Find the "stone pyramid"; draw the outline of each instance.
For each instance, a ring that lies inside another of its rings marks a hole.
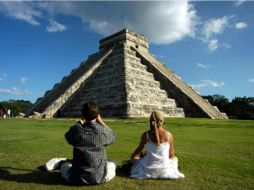
[[[63,78],[61,82],[55,85],[52,90],[46,92],[44,97],[38,99],[34,106],[30,111],[30,115],[36,111],[46,118],[55,117],[80,117],[82,105],[89,100],[97,102],[104,117],[119,117],[123,118],[136,117],[145,117],[149,116],[152,110],[161,110],[166,117],[209,117],[215,119],[223,119],[227,118],[225,114],[221,113],[218,109],[205,100],[170,70],[157,60],[154,56],[149,53],[148,48],[149,44],[147,38],[142,35],[137,34],[125,29],[101,40],[100,42],[99,52],[89,56],[87,60],[81,63],[79,67],[71,71],[70,75]]]

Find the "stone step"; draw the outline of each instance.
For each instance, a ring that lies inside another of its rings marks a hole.
[[[159,105],[165,107],[176,107],[176,104],[174,100],[166,98],[150,97],[139,95],[128,95],[127,98],[128,101],[134,103],[148,105]]]
[[[135,61],[137,62],[126,59],[125,61],[125,65],[129,67],[141,70],[147,70],[147,67],[144,65],[139,62],[141,61]]]
[[[141,63],[141,59],[135,56],[128,54],[126,54],[124,58],[126,60],[130,62],[137,63],[137,64]]]
[[[124,83],[121,84],[113,84],[108,86],[100,85],[102,86],[97,86],[93,85],[89,87],[86,86],[88,85],[85,85],[72,97],[71,98],[68,104],[69,104],[72,106],[76,105],[74,104],[79,104],[80,101],[88,101],[90,98],[90,100],[99,101],[107,99],[108,101],[115,100],[123,99],[123,97],[125,97]],[[117,97],[116,95],[117,93]]]
[[[116,54],[112,54],[108,57],[106,57],[108,58],[104,61],[107,62],[110,60],[112,62],[118,62],[122,60],[124,60],[124,53],[122,52],[123,53]]]
[[[125,102],[121,102],[123,103],[121,105],[119,101],[119,104],[113,104],[115,105],[110,104],[106,104],[104,105],[99,103],[100,110],[100,114],[104,117],[104,116],[117,117],[124,117],[122,116],[126,115],[126,111],[125,106],[126,108]],[[64,116],[73,117],[80,117],[81,113],[81,107],[77,107],[79,108],[66,109],[62,111],[62,115]]]
[[[152,111],[157,110],[161,111],[164,115],[164,117],[184,117],[184,113],[182,108],[173,107],[171,108],[161,107],[157,105],[144,105],[132,104],[128,103],[128,108],[129,116],[132,117],[149,117]]]
[[[159,88],[155,88],[147,87],[140,85],[132,86],[134,85],[129,85],[127,84],[126,86],[127,90],[127,94],[130,95],[134,94],[135,95],[141,94],[145,96],[152,97],[168,98],[168,96],[165,90],[163,90]]]
[[[167,108],[163,109],[163,110],[165,113],[165,117],[185,117],[184,111],[183,108],[177,108],[177,107],[173,109]]]
[[[154,80],[153,74],[144,69],[134,68],[129,65],[126,65],[125,68],[121,65],[123,64],[119,64],[117,65],[112,65],[114,66],[107,65],[98,69],[98,72],[97,70],[96,74],[101,76],[106,75],[108,76],[109,73],[118,73],[118,75],[123,75],[121,74],[125,71],[125,74],[130,76],[133,75],[137,77],[144,78],[146,78],[148,80]]]
[[[124,79],[119,77],[122,77],[118,74],[120,73],[116,73],[116,74],[110,76],[110,75],[106,77],[94,78],[96,80],[90,80],[86,83],[90,84],[88,85],[89,87],[92,86],[106,86],[110,85],[114,83],[114,80],[116,80],[120,82],[124,80]]]
[[[136,57],[136,52],[132,50],[129,48],[124,48],[124,53],[125,53],[134,57]]]
[[[68,112],[72,110],[80,110],[82,109],[82,105],[86,102],[90,100],[94,100],[99,105],[100,109],[102,109],[106,107],[112,106],[119,107],[119,105],[123,105],[125,104],[125,100],[120,99],[118,100],[112,100],[112,102],[109,102],[108,99],[94,99],[90,98],[92,99],[85,99],[82,101],[76,102],[76,104],[71,104],[67,106],[66,105],[63,109],[63,111],[67,111]]]
[[[107,75],[107,77],[112,75],[117,76],[122,76],[123,71],[124,73],[124,68],[120,66],[119,67],[115,68],[117,67],[102,68],[104,69],[101,68],[100,67],[96,73],[96,78],[105,78]]]
[[[120,66],[123,67],[123,59],[117,59],[112,58],[105,60],[102,66],[100,67],[103,68],[118,67]]]
[[[134,76],[130,77],[128,74],[125,78],[126,82],[126,84],[129,84],[131,86],[135,86],[135,85],[147,87],[156,88],[160,88],[160,83],[158,81],[154,80],[144,79],[144,78],[142,79],[138,77]]]
[[[153,74],[147,71],[147,70],[136,68],[134,68],[128,65],[125,66],[125,71],[126,75],[132,76],[133,75],[137,77],[144,78],[146,78],[148,80],[155,80]]]

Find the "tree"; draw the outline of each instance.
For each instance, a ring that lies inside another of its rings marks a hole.
[[[217,106],[221,112],[225,112],[229,117],[229,118],[238,119],[254,119],[254,97],[236,97],[230,102],[225,96],[216,94],[214,95],[203,96],[203,98],[207,99],[213,106]]]
[[[217,106],[220,111],[223,112],[228,113],[229,109],[229,105],[230,105],[229,99],[228,99],[224,96],[222,95],[217,94],[213,95],[203,96],[203,98],[207,99],[213,106]]]
[[[229,111],[230,115],[234,118],[243,119],[254,119],[254,97],[242,97],[244,98],[239,97],[235,97],[232,101],[230,107],[229,106]]]
[[[0,105],[6,109],[6,110],[9,109],[11,110],[11,115],[13,116],[17,116],[20,112],[25,113],[31,108],[32,104],[30,101],[22,100],[10,100],[8,101],[4,101],[0,102]]]

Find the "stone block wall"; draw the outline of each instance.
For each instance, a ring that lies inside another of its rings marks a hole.
[[[162,64],[153,56],[147,53],[148,52],[141,51],[134,47],[131,48],[136,51],[137,55],[141,60],[142,63],[147,66],[148,70],[154,74],[156,80],[160,81],[163,89],[165,89],[169,97],[175,99],[178,105],[184,108],[185,116],[190,117],[209,117],[215,119],[227,119],[219,110],[215,109],[210,103],[205,100],[199,95],[188,85],[177,76],[173,72],[167,68]]]
[[[128,117],[146,117],[150,115],[153,110],[161,110],[166,117],[184,117],[184,113],[182,108],[177,107],[174,99],[168,98],[166,91],[162,89],[160,83],[155,79],[153,74],[147,70],[147,66],[141,63],[141,59],[136,56],[136,52],[131,49],[131,44],[126,42],[125,47],[125,64],[124,62],[125,68],[125,82],[127,97],[127,113]]]
[[[80,116],[81,114],[82,105],[86,102],[90,100],[95,101],[99,105],[101,112],[103,116],[120,117],[126,117],[126,96],[124,80],[124,67],[123,63],[124,57],[124,52],[121,45],[115,47],[111,54],[104,60],[102,64],[98,69],[88,80],[84,82],[76,93],[72,95],[71,99],[62,107],[62,115],[65,117],[73,117]]]

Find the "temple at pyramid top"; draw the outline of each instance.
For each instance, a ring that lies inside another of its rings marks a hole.
[[[204,117],[216,119],[227,119],[226,114],[220,112],[217,107],[212,106],[208,101],[204,99],[189,86],[158,60],[153,55],[149,53],[149,46],[148,39],[144,36],[128,30],[124,29],[101,40],[100,41],[99,51],[89,56],[87,60],[81,63],[79,67],[72,70],[68,76],[63,77],[62,81],[54,85],[52,89],[46,92],[42,98],[38,98],[34,107],[30,110],[29,115],[39,112],[41,117],[80,117],[81,113],[82,105],[89,100],[95,101],[100,107],[101,113],[104,117],[119,117],[123,118],[136,117],[148,117],[153,110],[159,110],[163,112],[166,117]]]
[[[148,51],[149,46],[148,41],[148,40],[145,36],[141,35],[138,34],[127,29],[125,29],[123,30],[118,32],[101,40],[100,41],[100,46],[99,48],[100,50],[107,49],[116,45],[121,44],[126,44],[130,46],[134,46],[134,47],[142,49],[144,51]]]

